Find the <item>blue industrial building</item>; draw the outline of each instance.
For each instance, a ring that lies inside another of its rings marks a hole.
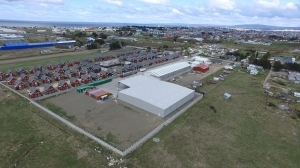
[[[20,42],[12,42],[4,43],[4,45],[2,46],[0,46],[0,50],[12,50],[21,49],[38,48],[46,47],[59,46],[63,46],[61,45],[67,46],[73,45],[77,42],[74,40],[70,41],[63,41],[45,42],[36,43]]]

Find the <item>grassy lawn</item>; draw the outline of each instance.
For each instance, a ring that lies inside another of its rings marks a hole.
[[[71,130],[63,124],[50,117],[45,113],[40,111],[23,99],[22,99],[15,95],[0,88],[0,112],[1,110],[0,121],[1,130],[0,139],[0,167],[10,168],[11,167],[81,167],[108,167],[108,162],[105,156],[115,156],[111,152],[105,149],[91,140]],[[10,94],[10,97],[5,96]],[[96,151],[102,151],[99,153]]]
[[[263,93],[263,89],[261,83],[264,79],[267,73],[257,76],[252,76],[248,74],[236,71],[232,74],[226,80],[215,85],[205,85],[202,90],[210,90],[200,102],[191,108],[184,114],[156,135],[154,137],[160,138],[160,142],[157,143],[150,140],[141,147],[128,156],[128,167],[222,167],[298,167],[300,164],[299,126],[299,119],[283,118],[279,115],[275,113],[276,108],[265,109],[264,104],[266,100]],[[224,100],[222,96],[225,92],[232,94],[232,99],[228,100]]]

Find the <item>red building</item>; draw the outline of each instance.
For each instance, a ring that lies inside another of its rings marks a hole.
[[[48,83],[52,83],[52,82],[51,78],[45,75],[44,74],[41,78],[41,79],[44,84],[46,83],[50,84]]]
[[[80,86],[80,83],[78,79],[73,77],[70,79],[70,83],[72,87],[75,87]]]
[[[54,70],[54,66],[52,64],[48,64],[47,66],[46,64],[46,69],[50,70]]]
[[[6,78],[6,74],[1,72],[0,73],[0,81],[4,80]]]
[[[27,82],[29,80],[29,76],[25,74],[21,74],[20,76],[22,81],[25,82]]]
[[[12,76],[16,76],[16,73],[13,71],[9,69],[9,70],[6,71],[6,77]]]
[[[39,86],[39,82],[34,78],[29,78],[28,82],[30,87],[35,87]]]
[[[29,97],[32,98],[36,98],[42,96],[42,94],[40,90],[39,89],[35,87],[30,87],[32,88],[29,88],[28,92],[29,90]]]
[[[58,87],[56,87],[60,90],[65,90],[69,88],[69,86],[67,82],[63,80],[60,80],[58,83]]]
[[[16,78],[12,76],[9,76],[6,80],[8,85],[14,85],[14,83],[16,80]]]
[[[50,84],[45,84],[44,87],[44,94],[51,94],[56,92],[55,88]]]
[[[21,90],[25,88],[25,82],[18,80],[17,80],[14,82],[15,86],[14,86],[16,90]]]
[[[29,73],[34,74],[36,73],[37,69],[38,68],[32,67],[29,68]]]
[[[193,68],[194,71],[196,71],[204,73],[209,70],[209,66],[204,64],[200,64],[202,65],[198,65]]]
[[[91,77],[90,77],[87,75],[82,75],[81,78],[81,83],[86,84],[91,82],[92,81]]]

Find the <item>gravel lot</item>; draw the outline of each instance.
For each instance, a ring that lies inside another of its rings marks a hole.
[[[89,96],[73,91],[68,93],[55,97],[45,100],[52,103],[66,111],[68,115],[77,117],[73,122],[78,126],[99,137],[102,139],[106,139],[106,137],[109,132],[116,137],[118,143],[114,143],[116,147],[123,150],[127,148],[144,136],[164,121],[164,119],[158,117],[150,113],[140,110],[137,111],[133,110],[128,106],[117,105],[114,98],[110,98],[109,100],[100,103],[95,100]]]

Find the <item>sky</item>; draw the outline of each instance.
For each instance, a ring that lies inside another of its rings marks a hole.
[[[0,0],[0,19],[15,20],[46,21],[92,22],[106,22],[129,23],[143,23],[147,24],[160,23],[202,24],[217,25],[263,24],[267,25],[291,27],[296,26],[300,26],[300,0]]]

